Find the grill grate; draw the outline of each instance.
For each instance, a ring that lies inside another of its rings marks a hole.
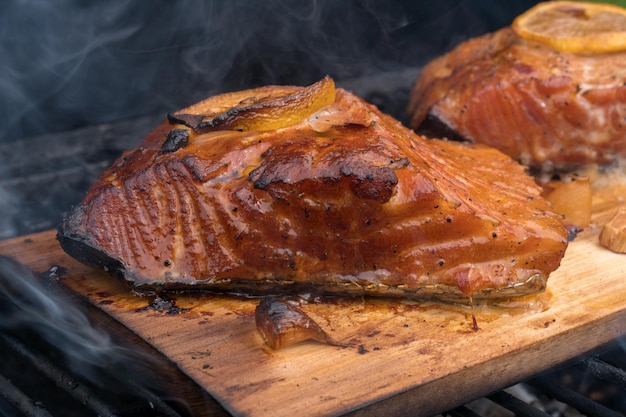
[[[44,355],[29,346],[28,347],[15,337],[5,334],[0,334],[0,350],[3,358],[10,358],[0,370],[0,394],[4,399],[4,407],[0,404],[0,412],[9,415],[21,414],[27,416],[72,415],[91,416],[148,416],[183,417],[180,413],[154,394],[130,381],[126,381],[116,376],[108,375],[102,370],[101,378],[115,385],[113,390],[99,388],[56,365]]]
[[[490,400],[502,407],[514,413],[518,416],[537,417],[548,417],[549,415],[540,409],[524,402],[524,401],[505,391],[500,391],[486,397]]]
[[[529,385],[561,402],[574,408],[585,415],[601,417],[619,417],[623,415],[613,411],[575,391],[553,381],[545,377],[539,377],[529,382]]]
[[[626,371],[616,366],[611,365],[595,357],[592,357],[585,360],[584,364],[590,371],[594,375],[601,380],[620,386],[626,390]]]
[[[215,400],[202,390],[173,364],[127,329],[102,312],[84,307],[79,298],[69,296],[69,292],[52,280],[37,276],[26,267],[7,257],[0,256],[0,359],[0,416],[79,416],[160,417],[223,416],[227,414]]]
[[[625,353],[622,339],[617,339],[608,345],[578,360],[545,372],[529,380],[444,413],[443,416],[458,417],[496,417],[505,416],[526,417],[577,417],[581,416],[600,417],[624,417],[626,413],[626,371],[624,367]]]

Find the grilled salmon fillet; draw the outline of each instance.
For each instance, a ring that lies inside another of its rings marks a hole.
[[[617,159],[626,157],[626,52],[585,55],[561,52],[539,43],[522,39],[509,27],[462,43],[448,53],[433,60],[424,68],[413,87],[409,106],[410,126],[422,134],[461,139],[493,146],[521,162],[547,172],[570,170],[588,164],[608,164]]]
[[[505,297],[542,291],[549,274],[558,267],[567,245],[567,232],[523,167],[494,148],[423,138],[346,90],[336,89],[330,78],[308,87],[267,87],[214,97],[173,114],[152,132],[137,149],[125,154],[94,183],[82,203],[71,210],[59,227],[58,238],[65,251],[81,261],[119,274],[138,292],[203,290],[257,295],[291,292],[464,300],[470,297]]]

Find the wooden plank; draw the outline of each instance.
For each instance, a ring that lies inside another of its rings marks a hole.
[[[175,295],[175,305],[152,303],[152,298],[136,296],[123,284],[104,273],[79,264],[61,250],[52,231],[1,241],[0,252],[16,259],[38,272],[47,271],[52,264],[65,268],[61,283],[113,317],[175,362],[179,368],[203,387],[232,414],[244,416],[290,416],[306,410],[308,415],[399,415],[428,416],[517,382],[537,372],[588,351],[626,333],[626,256],[613,253],[598,245],[598,227],[590,227],[578,236],[568,249],[561,266],[550,278],[547,292],[531,301],[505,307],[478,306],[476,311],[480,331],[471,331],[469,308],[434,303],[362,299],[345,299],[322,303],[310,302],[305,308],[335,339],[348,343],[350,347],[336,347],[308,341],[275,352],[265,346],[254,325],[254,310],[258,300],[215,295]],[[614,207],[608,206],[595,218],[607,219]]]

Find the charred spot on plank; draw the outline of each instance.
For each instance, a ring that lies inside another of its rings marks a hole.
[[[174,129],[169,132],[165,141],[161,147],[160,152],[163,153],[169,153],[174,152],[188,145],[189,139],[189,131],[185,129]]]
[[[43,278],[46,278],[54,281],[58,281],[61,278],[67,273],[67,269],[64,267],[57,265],[52,265],[47,271],[42,274]]]
[[[186,308],[181,308],[177,306],[175,300],[166,297],[162,295],[156,295],[150,302],[148,306],[136,310],[140,312],[151,311],[157,311],[165,314],[166,315],[176,315],[184,313],[190,310]]]

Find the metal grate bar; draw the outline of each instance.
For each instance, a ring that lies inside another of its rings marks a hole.
[[[535,407],[525,402],[505,391],[500,391],[487,396],[488,399],[513,412],[516,416],[523,417],[550,417],[550,415]]]
[[[171,407],[164,401],[156,395],[133,381],[127,381],[128,384],[150,402],[151,405],[154,410],[159,412],[159,416],[166,417],[181,417],[181,414],[176,411]]]
[[[4,343],[25,359],[36,369],[52,381],[60,388],[67,393],[84,406],[91,410],[99,416],[114,416],[118,415],[117,411],[108,406],[106,403],[97,398],[93,392],[83,385],[78,383],[74,379],[69,377],[42,355],[37,355],[32,352],[17,340],[5,334],[0,334],[0,337]]]
[[[50,413],[33,402],[29,397],[16,387],[10,381],[0,374],[0,396],[4,397],[14,407],[27,417],[52,417]]]
[[[538,377],[526,383],[559,401],[569,405],[576,409],[583,414],[596,417],[624,417],[623,415],[612,410],[580,394],[561,385],[551,381],[545,377]]]
[[[587,359],[583,362],[586,367],[598,378],[606,382],[622,385],[621,386],[626,389],[626,372],[624,370],[609,364],[599,359],[591,357]]]
[[[69,376],[53,364],[45,356],[37,354],[13,337],[0,333],[0,342],[26,360],[28,364],[45,376],[64,392],[87,409],[91,410],[95,415],[111,417],[122,415],[116,408],[100,398],[88,387]],[[154,414],[163,417],[181,417],[180,413],[157,395],[133,380],[123,380],[122,385],[127,387],[142,400],[132,404],[133,408],[141,405],[141,409],[132,409],[133,414],[140,415],[147,413]],[[17,401],[21,404],[33,404],[26,394],[12,391],[8,388],[11,393],[9,400],[13,403]],[[26,416],[44,417],[51,414],[33,414],[28,410],[19,410]],[[6,382],[7,387],[13,384],[0,375]],[[0,385],[0,395],[3,395],[4,387]]]

